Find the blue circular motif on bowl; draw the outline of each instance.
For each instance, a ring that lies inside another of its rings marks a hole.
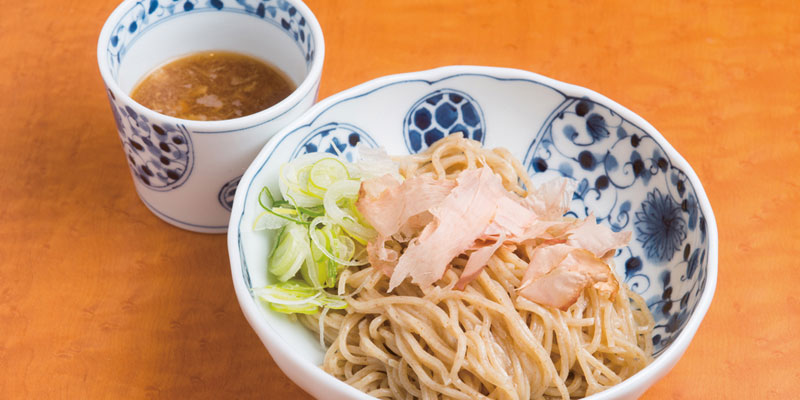
[[[353,162],[357,160],[357,150],[356,146],[360,143],[374,148],[378,146],[374,139],[361,129],[352,124],[332,122],[319,127],[306,136],[294,150],[291,157],[293,159],[300,155],[308,153],[323,152],[341,156],[349,162]]]
[[[133,175],[140,183],[153,190],[160,191],[167,191],[181,186],[189,176],[193,167],[194,157],[191,137],[188,131],[183,125],[159,124],[150,123],[146,117],[137,113],[129,107],[119,107],[111,94],[110,101],[112,110],[126,157]]]
[[[460,132],[466,137],[483,143],[485,136],[485,125],[483,113],[479,105],[472,97],[465,93],[454,89],[441,89],[433,92],[420,99],[410,108],[404,120],[404,136],[406,145],[410,153],[419,153],[447,135]]]
[[[242,176],[239,176],[225,183],[221,188],[218,194],[218,199],[221,206],[228,211],[231,211],[237,188]]]

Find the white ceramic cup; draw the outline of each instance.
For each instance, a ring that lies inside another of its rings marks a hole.
[[[109,17],[101,31],[97,48],[98,63],[136,190],[144,204],[161,219],[180,228],[207,233],[221,233],[227,230],[230,211],[238,181],[246,168],[269,138],[309,108],[316,99],[324,57],[324,41],[319,23],[306,5],[299,0],[125,0]],[[252,115],[221,121],[192,121],[167,116],[148,109],[133,100],[129,95],[135,84],[152,69],[177,57],[207,50],[234,51],[262,59],[281,69],[298,86],[294,92],[276,105]]]

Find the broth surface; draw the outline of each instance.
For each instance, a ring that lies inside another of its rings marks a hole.
[[[161,66],[148,73],[134,88],[130,94],[133,99],[147,108],[166,115],[189,120],[222,120],[242,117],[267,109],[290,95],[296,88],[295,84],[279,69],[259,59],[238,53],[222,51],[206,51],[192,54],[175,60]]]

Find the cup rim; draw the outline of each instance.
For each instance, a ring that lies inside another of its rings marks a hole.
[[[190,132],[198,130],[208,133],[225,133],[234,132],[269,122],[288,112],[306,97],[320,79],[325,55],[325,49],[324,38],[321,27],[315,15],[302,0],[289,0],[305,18],[315,42],[314,56],[307,74],[294,91],[284,99],[272,106],[252,114],[236,118],[221,120],[205,121],[184,119],[171,116],[157,112],[142,105],[133,99],[127,92],[123,91],[111,74],[106,56],[106,48],[111,35],[111,31],[129,9],[141,0],[123,0],[114,10],[105,21],[98,38],[97,51],[98,66],[103,80],[107,89],[111,91],[115,97],[121,97],[123,102],[131,107],[136,113],[159,119],[172,124],[180,124],[186,127]]]

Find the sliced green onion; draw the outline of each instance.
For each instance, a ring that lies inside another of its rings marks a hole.
[[[337,238],[336,254],[338,258],[346,260],[353,260],[355,253],[355,244],[353,240],[349,237],[344,235],[339,235]]]
[[[272,303],[287,305],[298,305],[307,303],[322,295],[322,292],[318,291],[302,282],[297,280],[290,280],[285,282],[266,286],[262,288],[257,288],[253,289],[254,294]]]
[[[336,262],[330,258],[333,239],[329,231],[331,227],[326,227],[322,229],[313,229],[309,228],[309,236],[311,239],[311,245],[310,250],[312,258],[308,260],[301,270],[302,275],[307,282],[317,288],[327,288],[334,287],[338,276],[339,268]]]
[[[346,308],[347,304],[345,300],[338,296],[329,293],[323,290],[318,290],[299,280],[294,279],[288,281],[253,289],[253,293],[263,300],[270,303],[270,308],[276,311],[284,313],[297,313],[314,314],[318,312],[320,307],[325,307],[333,309],[341,309]]]
[[[309,242],[307,237],[305,228],[296,224],[289,224],[281,233],[278,239],[276,247],[269,257],[268,271],[277,277],[279,281],[286,281],[294,276],[302,266],[304,262],[309,256]]]
[[[284,226],[290,222],[290,220],[286,218],[276,216],[268,209],[263,211],[255,218],[252,229],[255,231],[265,230],[269,230],[278,229]]]
[[[316,193],[309,188],[309,174],[313,164],[321,159],[333,157],[329,154],[323,153],[308,153],[300,156],[288,163],[282,166],[279,175],[279,183],[282,195],[286,199],[290,196],[295,198],[296,205],[303,207],[311,207],[321,205],[323,193]]]
[[[258,202],[261,207],[266,210],[270,208],[274,203],[275,202],[273,197],[267,186],[264,186],[259,194],[258,198]],[[262,201],[262,197],[263,197],[266,196],[268,201],[269,206],[266,206]]]
[[[307,165],[300,169],[297,174],[297,183],[296,190],[305,195],[313,197],[321,200],[324,195],[324,191],[317,188],[310,184],[310,177],[312,165]]]
[[[314,300],[318,303],[323,307],[326,307],[332,309],[343,309],[347,307],[347,302],[340,297],[332,295],[326,293],[326,296],[322,296]]]
[[[316,288],[320,289],[324,287],[327,281],[327,258],[311,243],[309,243],[308,251],[310,255],[306,260],[300,271],[303,278],[306,282]]]
[[[278,312],[290,314],[295,313],[314,314],[319,311],[319,303],[314,300],[323,296],[323,292],[314,289],[297,280],[291,280],[261,288],[253,289],[253,293],[263,300],[269,302],[270,308]]]
[[[309,229],[311,240],[317,250],[324,254],[327,258],[335,262],[344,266],[359,266],[367,264],[368,260],[353,261],[334,255],[331,251],[333,247],[330,242],[336,242],[347,237],[339,238],[325,237],[327,243],[323,244],[316,233],[318,232],[325,236],[327,234],[317,229],[317,226],[326,224],[330,226],[333,222],[329,219],[324,217],[317,217],[310,224]],[[352,253],[354,251],[355,246],[350,239],[350,246],[352,246]]]
[[[306,314],[311,315],[319,313],[319,306],[315,304],[311,303],[305,303],[301,305],[289,306],[270,302],[269,307],[274,311],[286,314]]]
[[[309,185],[322,190],[326,190],[334,183],[338,181],[350,179],[350,176],[346,166],[342,162],[335,158],[323,158],[313,164],[309,172]]]
[[[318,206],[316,207],[312,207],[308,208],[304,207],[296,207],[297,211],[303,214],[314,217],[326,215],[323,207],[322,206]]]
[[[332,184],[326,193],[323,203],[327,216],[331,218],[335,223],[339,225],[356,240],[363,244],[375,235],[375,231],[368,227],[359,223],[357,217],[349,213],[338,205],[339,200],[348,199],[354,202],[357,198],[360,187],[360,182],[351,180],[343,180]]]
[[[275,207],[271,210],[275,213],[279,215],[286,216],[297,216],[298,214],[298,210],[294,208],[276,207]]]
[[[257,216],[254,222],[254,229],[281,229],[268,260],[268,272],[277,278],[278,283],[253,291],[269,303],[270,308],[278,312],[316,314],[320,307],[337,309],[346,308],[347,302],[341,297],[328,293],[326,289],[335,287],[340,273],[344,268],[368,264],[364,245],[376,232],[366,223],[355,205],[360,188],[360,180],[352,178],[359,175],[352,164],[342,162],[338,157],[325,153],[314,153],[303,155],[281,166],[278,181],[282,199],[276,199],[266,186],[258,195],[258,203],[264,211]],[[383,153],[380,161],[390,170],[392,166],[385,160],[392,161]]]
[[[266,185],[259,194],[258,199],[258,204],[265,210],[256,217],[253,226],[253,230],[276,229],[285,225],[285,223],[277,222],[274,217],[277,217],[285,220],[301,224],[308,224],[308,222],[286,215],[285,212],[279,212],[282,210],[289,210],[291,209],[284,209],[281,205],[289,204],[284,201],[279,202],[275,202],[273,196]],[[265,197],[268,201],[268,205],[261,200]],[[271,214],[273,217],[265,217],[264,213]],[[292,213],[297,214],[297,210],[291,210]],[[259,221],[265,218],[267,218],[265,221]],[[282,207],[277,207],[279,203]]]

